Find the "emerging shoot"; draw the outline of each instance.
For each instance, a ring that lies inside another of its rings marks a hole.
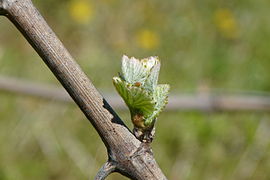
[[[128,107],[130,111],[131,115],[131,119],[134,126],[133,132],[138,139],[143,142],[152,142],[154,135],[154,125],[156,121],[157,117],[164,108],[168,101],[169,85],[167,84],[158,84],[158,78],[160,67],[160,62],[158,57],[151,57],[140,60],[133,57],[129,58],[125,54],[122,58],[122,72],[119,73],[119,77],[113,77],[113,83],[117,91],[123,99]]]

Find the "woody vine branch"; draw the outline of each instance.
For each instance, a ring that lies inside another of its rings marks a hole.
[[[100,179],[104,179],[109,173],[116,172],[133,179],[142,180],[155,180],[166,179],[154,158],[150,147],[139,141],[130,131],[106,101],[100,94],[63,45],[51,29],[30,0],[0,0],[0,14],[5,16],[16,26],[40,56],[69,94],[95,128],[107,148],[108,154],[108,162],[114,162],[115,169],[104,174]]]

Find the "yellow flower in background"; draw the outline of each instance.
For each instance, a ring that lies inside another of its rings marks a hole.
[[[117,2],[117,0],[100,0],[101,2],[109,4]]]
[[[237,38],[238,34],[238,25],[236,20],[233,14],[229,9],[222,8],[217,10],[216,10],[214,14],[214,18],[215,24],[217,28],[217,29],[221,34],[223,36],[226,38],[233,39]]]
[[[160,44],[160,38],[159,34],[154,31],[152,31],[148,29],[143,29],[138,32],[136,37],[136,41],[139,47],[141,47],[141,48],[149,50],[157,48]]]
[[[88,21],[91,21],[93,17],[94,13],[92,3],[91,5],[90,1],[84,0],[72,0],[69,7],[69,13],[72,19],[76,22],[80,24],[86,24],[90,22]]]

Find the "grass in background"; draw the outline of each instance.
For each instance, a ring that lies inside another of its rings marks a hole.
[[[158,120],[156,138],[153,144],[155,155],[161,167],[169,179],[206,179],[268,179],[270,175],[268,171],[270,164],[269,155],[270,133],[269,114],[265,113],[256,114],[252,113],[210,113],[192,112],[164,112]],[[84,179],[88,177],[93,177],[106,158],[106,150],[94,129],[75,105],[67,105],[27,98],[10,96],[9,94],[2,94],[0,98],[7,101],[1,104],[0,139],[1,179]],[[131,127],[128,112],[119,112],[124,121]],[[117,175],[113,175],[108,179],[124,179]],[[14,113],[7,113],[11,107]]]
[[[47,21],[67,47],[99,90],[112,91],[112,78],[119,71],[121,55],[125,54],[141,58],[153,55],[159,56],[162,63],[160,82],[171,84],[172,93],[197,91],[198,87],[203,86],[228,90],[270,91],[270,59],[269,42],[270,38],[269,1],[220,1],[208,0],[203,2],[193,1],[162,0],[136,1],[107,0],[95,1],[82,0],[74,1],[34,0]],[[0,180],[25,179],[55,179],[59,180],[84,179],[94,176],[106,159],[106,150],[96,132],[76,106],[11,95],[7,93],[0,93]],[[237,112],[233,113],[165,112],[160,117],[157,124],[157,136],[153,144],[155,155],[160,165],[169,179],[186,179],[190,180],[205,179],[255,179],[266,180],[270,178],[269,117],[268,113]],[[5,17],[0,17],[0,74],[26,78],[35,81],[60,85],[56,79],[22,36]],[[129,112],[119,112],[125,121],[129,121]],[[126,179],[116,174],[107,179]],[[76,10],[81,8],[83,13],[76,14]]]

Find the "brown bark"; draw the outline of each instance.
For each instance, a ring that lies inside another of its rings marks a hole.
[[[100,94],[78,65],[73,59],[69,53],[47,24],[30,0],[0,0],[0,14],[8,17],[21,32],[47,65],[57,78],[96,129],[105,145],[108,151],[108,164],[113,163],[115,167],[109,173],[115,171],[133,179],[144,180],[149,180],[166,179],[155,160],[149,145],[141,143],[130,131]]]

